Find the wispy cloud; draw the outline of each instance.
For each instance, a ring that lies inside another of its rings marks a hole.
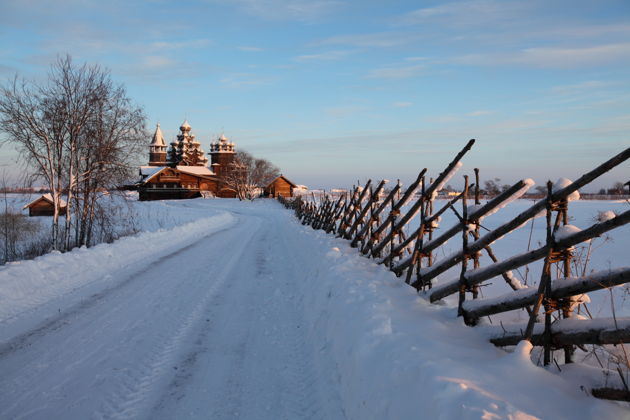
[[[610,44],[585,47],[545,47],[524,49],[516,53],[485,53],[465,55],[449,59],[452,63],[468,65],[508,65],[519,64],[542,68],[554,68],[595,67],[612,63],[630,61],[630,42],[628,43]]]
[[[222,78],[220,82],[224,87],[229,88],[242,88],[251,87],[269,84],[269,80],[264,79],[255,74],[247,73],[232,73]]]
[[[427,67],[423,65],[413,65],[411,66],[388,66],[370,70],[366,76],[366,78],[383,79],[402,79],[411,78],[417,76],[423,72]]]
[[[515,61],[540,67],[568,68],[578,66],[596,66],[613,62],[626,61],[630,59],[630,43],[623,43],[621,44],[611,44],[579,48],[556,48],[552,47],[542,48],[530,48],[525,50],[520,54],[515,57]]]
[[[214,0],[216,2],[233,5],[245,13],[265,20],[276,21],[290,20],[307,22],[310,21],[316,21],[330,15],[341,8],[345,2],[334,0]]]
[[[404,108],[409,107],[413,105],[413,102],[410,102],[403,101],[399,102],[395,102],[391,104],[392,107],[397,108]]]
[[[588,91],[596,90],[609,87],[615,84],[615,83],[611,81],[607,81],[591,80],[569,85],[554,86],[549,91],[554,94],[565,95],[569,95],[577,93],[582,93]]]
[[[154,50],[175,50],[191,48],[202,48],[208,46],[212,41],[208,39],[194,39],[192,40],[170,41],[159,41],[151,43],[150,47]]]
[[[415,25],[438,21],[447,22],[451,25],[472,25],[481,26],[488,22],[504,22],[508,20],[516,19],[523,14],[524,10],[528,7],[527,2],[511,1],[510,2],[495,0],[473,0],[471,1],[465,1],[445,3],[432,7],[418,9],[400,16],[397,20],[399,24]]]
[[[347,105],[343,106],[339,106],[326,108],[325,107],[324,112],[330,116],[337,117],[347,117],[366,110],[366,107],[361,105]]]
[[[263,50],[262,48],[251,46],[241,46],[237,47],[238,50],[246,52],[262,52]]]
[[[466,116],[472,117],[476,117],[494,114],[494,112],[489,110],[477,110],[466,114]]]
[[[343,35],[335,36],[323,39],[312,43],[312,45],[342,45],[358,47],[374,47],[381,48],[392,47],[409,44],[420,38],[418,34],[406,32],[380,32],[378,33]]]
[[[295,60],[300,62],[311,61],[322,61],[339,60],[344,58],[353,52],[352,51],[345,51],[329,51],[316,54],[312,54],[302,55],[295,57]]]
[[[177,62],[173,59],[169,57],[164,56],[152,55],[148,55],[150,56],[145,56],[141,58],[141,66],[148,70],[168,68],[177,65]]]

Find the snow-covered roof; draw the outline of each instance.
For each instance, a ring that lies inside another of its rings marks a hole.
[[[185,120],[180,127],[180,130],[183,131],[190,131],[191,127],[188,122],[189,121]]]
[[[176,169],[183,173],[192,174],[190,175],[210,176],[214,176],[215,174],[208,167],[202,166],[177,166]]]
[[[270,186],[279,179],[281,178],[283,179],[293,187],[296,188],[297,186],[296,184],[291,181],[283,175],[281,175],[279,176],[269,183],[268,187]]]
[[[204,166],[182,166],[184,165],[174,168],[179,172],[195,176],[215,176],[215,173],[208,168]],[[166,166],[157,167],[143,166],[139,168],[142,175],[145,170],[146,176],[140,182],[145,183],[152,179],[164,170],[170,168]]]
[[[140,173],[143,177],[147,176],[151,176],[158,172],[161,169],[165,167],[166,166],[140,166]]]
[[[160,128],[160,124],[159,123],[156,125],[156,129],[152,140],[151,145],[156,146],[166,146],[163,135]]]
[[[52,194],[48,193],[45,193],[36,199],[27,204],[22,208],[25,209],[29,207],[42,200],[43,200],[51,204],[53,204],[53,199]],[[60,200],[60,207],[65,207],[67,204],[65,200],[61,199]]]

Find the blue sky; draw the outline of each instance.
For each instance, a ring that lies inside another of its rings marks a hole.
[[[540,183],[563,176],[573,179],[630,145],[630,1],[605,1],[513,1],[231,0],[169,1],[0,0],[0,78],[6,79],[17,73],[28,78],[42,78],[57,54],[69,53],[79,62],[99,63],[111,70],[114,79],[126,85],[129,95],[146,109],[150,130],[159,121],[167,138],[172,140],[185,117],[206,150],[212,137],[223,132],[240,147],[274,162],[294,182],[315,187],[346,186],[367,177],[410,180],[423,166],[436,176],[470,137],[478,141],[464,162],[467,173],[480,166],[483,179],[498,177],[509,183],[528,176]],[[629,162],[594,184],[596,188],[630,178]],[[3,165],[15,158],[6,144],[0,150]]]

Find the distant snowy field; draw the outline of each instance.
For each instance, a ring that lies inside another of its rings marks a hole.
[[[132,195],[127,202],[112,201],[122,206],[141,232],[114,242],[63,254],[56,253],[0,267],[0,355],[6,343],[88,298],[116,286],[122,277],[142,271],[152,263],[213,233],[229,229],[248,216],[280,223],[269,228],[291,239],[284,246],[292,251],[293,264],[300,267],[300,274],[286,279],[297,287],[299,304],[322,381],[339,389],[339,400],[328,404],[339,404],[347,419],[398,419],[419,418],[470,419],[489,418],[609,419],[630,418],[627,405],[594,400],[580,388],[606,383],[607,377],[582,365],[565,367],[559,376],[555,367],[544,370],[531,364],[528,348],[521,347],[510,353],[490,345],[480,331],[464,326],[452,305],[432,305],[384,268],[361,256],[344,241],[299,224],[290,212],[271,200],[259,200],[249,203],[226,199],[202,199],[175,201],[137,202]],[[608,237],[596,239],[586,271],[628,266],[630,254],[630,225],[614,230]],[[539,218],[495,243],[492,248],[500,259],[526,251],[531,231],[531,248],[537,247],[544,238],[544,220]],[[604,211],[620,212],[629,209],[630,203],[619,201],[579,201],[569,203],[570,223],[585,229]],[[490,230],[509,220],[531,205],[532,201],[518,200],[482,222]],[[602,291],[591,294],[590,312],[596,317],[610,316],[610,292]],[[630,316],[627,289],[622,286],[612,290],[617,316]],[[510,290],[499,276],[482,289],[483,296],[496,296]],[[540,264],[531,264],[527,276],[527,285],[535,285],[540,277]],[[462,239],[454,238],[436,253],[436,260],[456,249]],[[440,224],[441,228],[449,228],[457,218],[447,211]],[[457,269],[440,276],[447,281],[457,275]],[[268,242],[270,252],[281,249],[275,242]],[[16,208],[29,199],[13,198]],[[525,319],[524,314],[515,313],[508,320]],[[525,270],[516,276],[525,282]]]

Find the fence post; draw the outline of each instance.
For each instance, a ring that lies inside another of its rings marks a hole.
[[[463,224],[462,233],[462,247],[463,257],[461,263],[461,268],[459,284],[458,317],[463,315],[462,305],[465,300],[465,295],[467,288],[467,284],[465,276],[469,257],[468,242],[468,222],[467,199],[469,185],[468,184],[468,176],[464,174],[464,179],[465,183],[464,188],[464,194],[462,198],[462,219],[461,223]]]

